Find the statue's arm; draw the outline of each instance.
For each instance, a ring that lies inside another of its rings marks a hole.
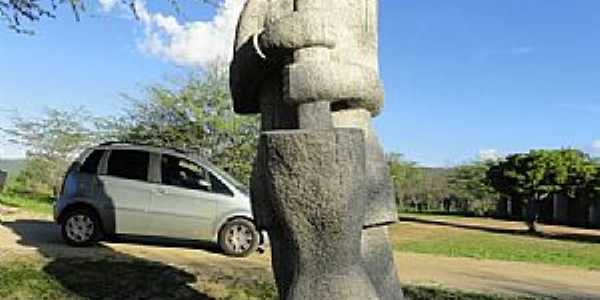
[[[260,105],[258,97],[258,93],[263,80],[267,72],[267,63],[263,54],[258,44],[258,37],[263,30],[266,7],[265,0],[249,0],[245,5],[239,20],[234,45],[234,56],[230,68],[230,82],[234,106],[234,110],[238,113],[259,113]]]

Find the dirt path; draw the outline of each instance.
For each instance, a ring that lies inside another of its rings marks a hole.
[[[399,267],[401,279],[404,283],[416,284],[439,285],[444,287],[478,292],[544,296],[554,296],[563,299],[600,299],[600,272],[593,272],[575,268],[513,262],[487,261],[465,258],[454,258],[408,253],[396,253],[396,261]],[[58,228],[47,219],[17,214],[0,216],[0,262],[8,256],[17,257],[31,255],[49,259],[79,257],[114,257],[119,258],[132,257],[161,262],[188,270],[201,269],[218,269],[229,276],[252,276],[264,278],[270,278],[269,254],[257,254],[245,259],[231,259],[214,252],[210,247],[202,249],[178,245],[144,245],[129,243],[104,243],[102,247],[79,249],[67,247],[62,242]]]

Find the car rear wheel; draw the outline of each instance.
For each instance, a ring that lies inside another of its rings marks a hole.
[[[101,229],[99,220],[95,213],[87,209],[75,209],[75,210],[68,212],[63,219],[62,226],[62,236],[66,243],[72,246],[79,247],[84,247],[94,245],[99,241],[101,234]]]
[[[260,240],[260,235],[255,226],[251,221],[241,218],[236,218],[227,222],[221,229],[219,235],[219,245],[226,255],[238,257],[244,257],[253,253],[258,247]]]

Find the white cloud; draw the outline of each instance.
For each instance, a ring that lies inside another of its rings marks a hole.
[[[495,161],[501,159],[503,156],[498,150],[494,149],[487,149],[483,150],[480,150],[478,156],[479,160],[483,161],[487,161],[491,160]]]
[[[112,10],[116,5],[120,3],[120,1],[118,0],[99,0],[100,5],[103,11],[107,12]]]
[[[140,20],[144,27],[144,38],[139,42],[139,46],[144,52],[155,55],[180,65],[195,66],[202,66],[216,59],[231,59],[233,52],[233,42],[238,19],[244,4],[245,0],[225,0],[217,10],[215,16],[210,21],[194,21],[180,23],[173,15],[165,15],[148,11],[143,0],[136,0],[136,9]]]

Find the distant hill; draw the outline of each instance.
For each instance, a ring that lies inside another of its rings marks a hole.
[[[23,168],[25,164],[25,160],[23,159],[15,159],[13,160],[0,160],[0,170],[2,170],[8,172],[9,176],[16,176]]]

